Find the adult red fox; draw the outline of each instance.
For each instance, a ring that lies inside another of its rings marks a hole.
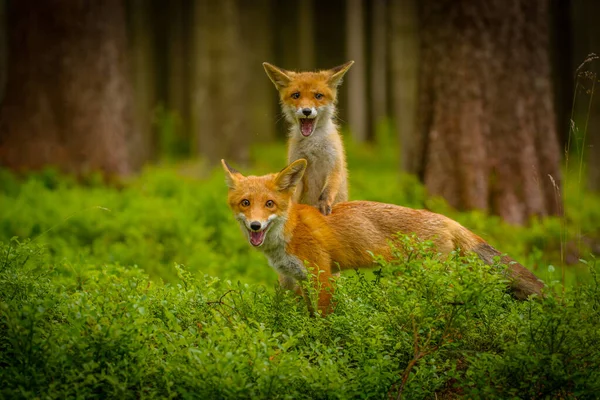
[[[493,258],[500,255],[502,263],[508,265],[506,270],[515,298],[524,299],[533,294],[540,294],[544,285],[536,276],[520,264],[501,254],[482,239],[451,219],[436,213],[376,202],[356,201],[339,203],[334,206],[330,215],[324,216],[315,207],[294,203],[293,198],[294,190],[301,180],[307,166],[306,160],[300,158],[277,174],[245,177],[222,161],[228,187],[228,203],[251,245],[260,249],[278,274],[280,283],[285,288],[298,290],[298,282],[309,278],[308,267],[318,271],[318,308],[324,314],[329,313],[332,293],[331,278],[338,275],[339,270],[375,266],[371,253],[391,258],[391,251],[388,241],[397,233],[416,234],[419,239],[433,241],[438,252],[447,254],[456,249],[474,252],[487,264],[493,264]]]
[[[347,168],[344,149],[338,127],[335,122],[337,91],[344,75],[355,62],[351,61],[338,67],[316,72],[294,72],[281,69],[265,62],[263,65],[267,74],[279,92],[282,111],[290,125],[288,148],[288,163],[303,158],[309,162],[302,181],[297,184],[295,202],[315,206],[325,215],[330,214],[332,205],[348,200]]]

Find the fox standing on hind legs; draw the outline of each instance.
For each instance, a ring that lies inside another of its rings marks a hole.
[[[332,205],[348,200],[347,169],[343,145],[338,126],[334,122],[336,112],[337,90],[344,75],[354,62],[350,62],[331,69],[315,72],[297,72],[287,71],[265,62],[263,65],[267,74],[279,92],[282,109],[287,121],[291,124],[288,145],[288,163],[301,159],[307,159],[308,165],[304,177],[299,184],[294,198],[296,202],[317,207],[325,215],[330,214]]]

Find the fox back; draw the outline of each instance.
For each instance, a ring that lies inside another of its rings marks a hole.
[[[509,280],[514,296],[522,300],[533,294],[541,294],[544,285],[536,276],[520,264],[495,249],[478,236],[450,218],[425,210],[417,210],[390,204],[365,201],[344,202],[336,205],[330,216],[324,216],[313,207],[294,203],[292,195],[295,186],[300,182],[307,165],[306,160],[301,159],[294,162],[277,174],[245,177],[223,162],[229,189],[228,202],[252,246],[259,247],[265,253],[270,264],[277,272],[284,287],[293,288],[299,282],[309,278],[307,267],[319,270],[317,278],[321,287],[318,307],[325,313],[329,311],[331,295],[331,280],[343,269],[374,266],[372,254],[378,254],[387,259],[392,257],[388,241],[397,233],[414,234],[421,240],[431,240],[440,254],[448,254],[458,249],[462,252],[475,252],[486,264],[495,265],[498,259],[507,266],[504,272]]]
[[[344,75],[352,65],[352,61],[329,70],[313,72],[295,72],[284,70],[267,63],[263,63],[265,71],[279,92],[282,111],[290,126],[288,148],[288,163],[301,159],[306,159],[308,163],[306,172],[296,191],[295,201],[317,207],[325,215],[330,214],[332,205],[347,200],[348,194],[347,168],[344,149],[339,129],[335,122],[337,98],[337,89]]]

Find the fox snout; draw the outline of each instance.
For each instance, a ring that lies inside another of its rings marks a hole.
[[[314,107],[298,107],[296,110],[296,116],[297,116],[301,134],[305,137],[310,136],[314,131],[316,127],[316,120],[318,113],[317,109]]]
[[[275,215],[272,215],[264,221],[251,219],[247,219],[243,214],[239,214],[238,218],[243,230],[247,231],[247,236],[251,244],[255,247],[260,247],[264,242],[266,238],[268,232],[273,224],[277,219]]]
[[[314,118],[318,115],[318,111],[316,107],[300,107],[296,109],[296,115],[300,118]]]

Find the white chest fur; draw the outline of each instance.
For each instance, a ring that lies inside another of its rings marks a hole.
[[[316,205],[323,189],[327,183],[327,179],[331,174],[340,156],[336,147],[333,143],[337,138],[337,129],[334,124],[330,123],[317,128],[313,135],[307,138],[301,138],[293,141],[293,145],[290,147],[289,162],[302,158],[307,159],[308,166],[304,176],[305,185],[304,192],[301,196],[301,202],[307,204]]]
[[[291,132],[292,138],[292,144],[290,148],[290,158],[305,158],[312,159],[319,162],[330,163],[332,168],[338,155],[336,150],[332,143],[332,139],[337,133],[337,128],[333,123],[329,122],[322,126],[318,126],[310,137],[304,138],[297,132],[298,128],[294,127]]]
[[[300,280],[305,280],[307,277],[307,270],[302,261],[295,256],[288,254],[286,250],[286,242],[283,233],[283,224],[274,227],[270,233],[268,242],[266,242],[262,249],[268,260],[271,267],[279,274],[297,281]]]
[[[275,251],[264,252],[269,261],[269,265],[274,268],[277,273],[286,277],[291,278],[297,281],[305,280],[307,277],[307,270],[302,261],[296,257],[287,253],[284,249],[279,249]]]

